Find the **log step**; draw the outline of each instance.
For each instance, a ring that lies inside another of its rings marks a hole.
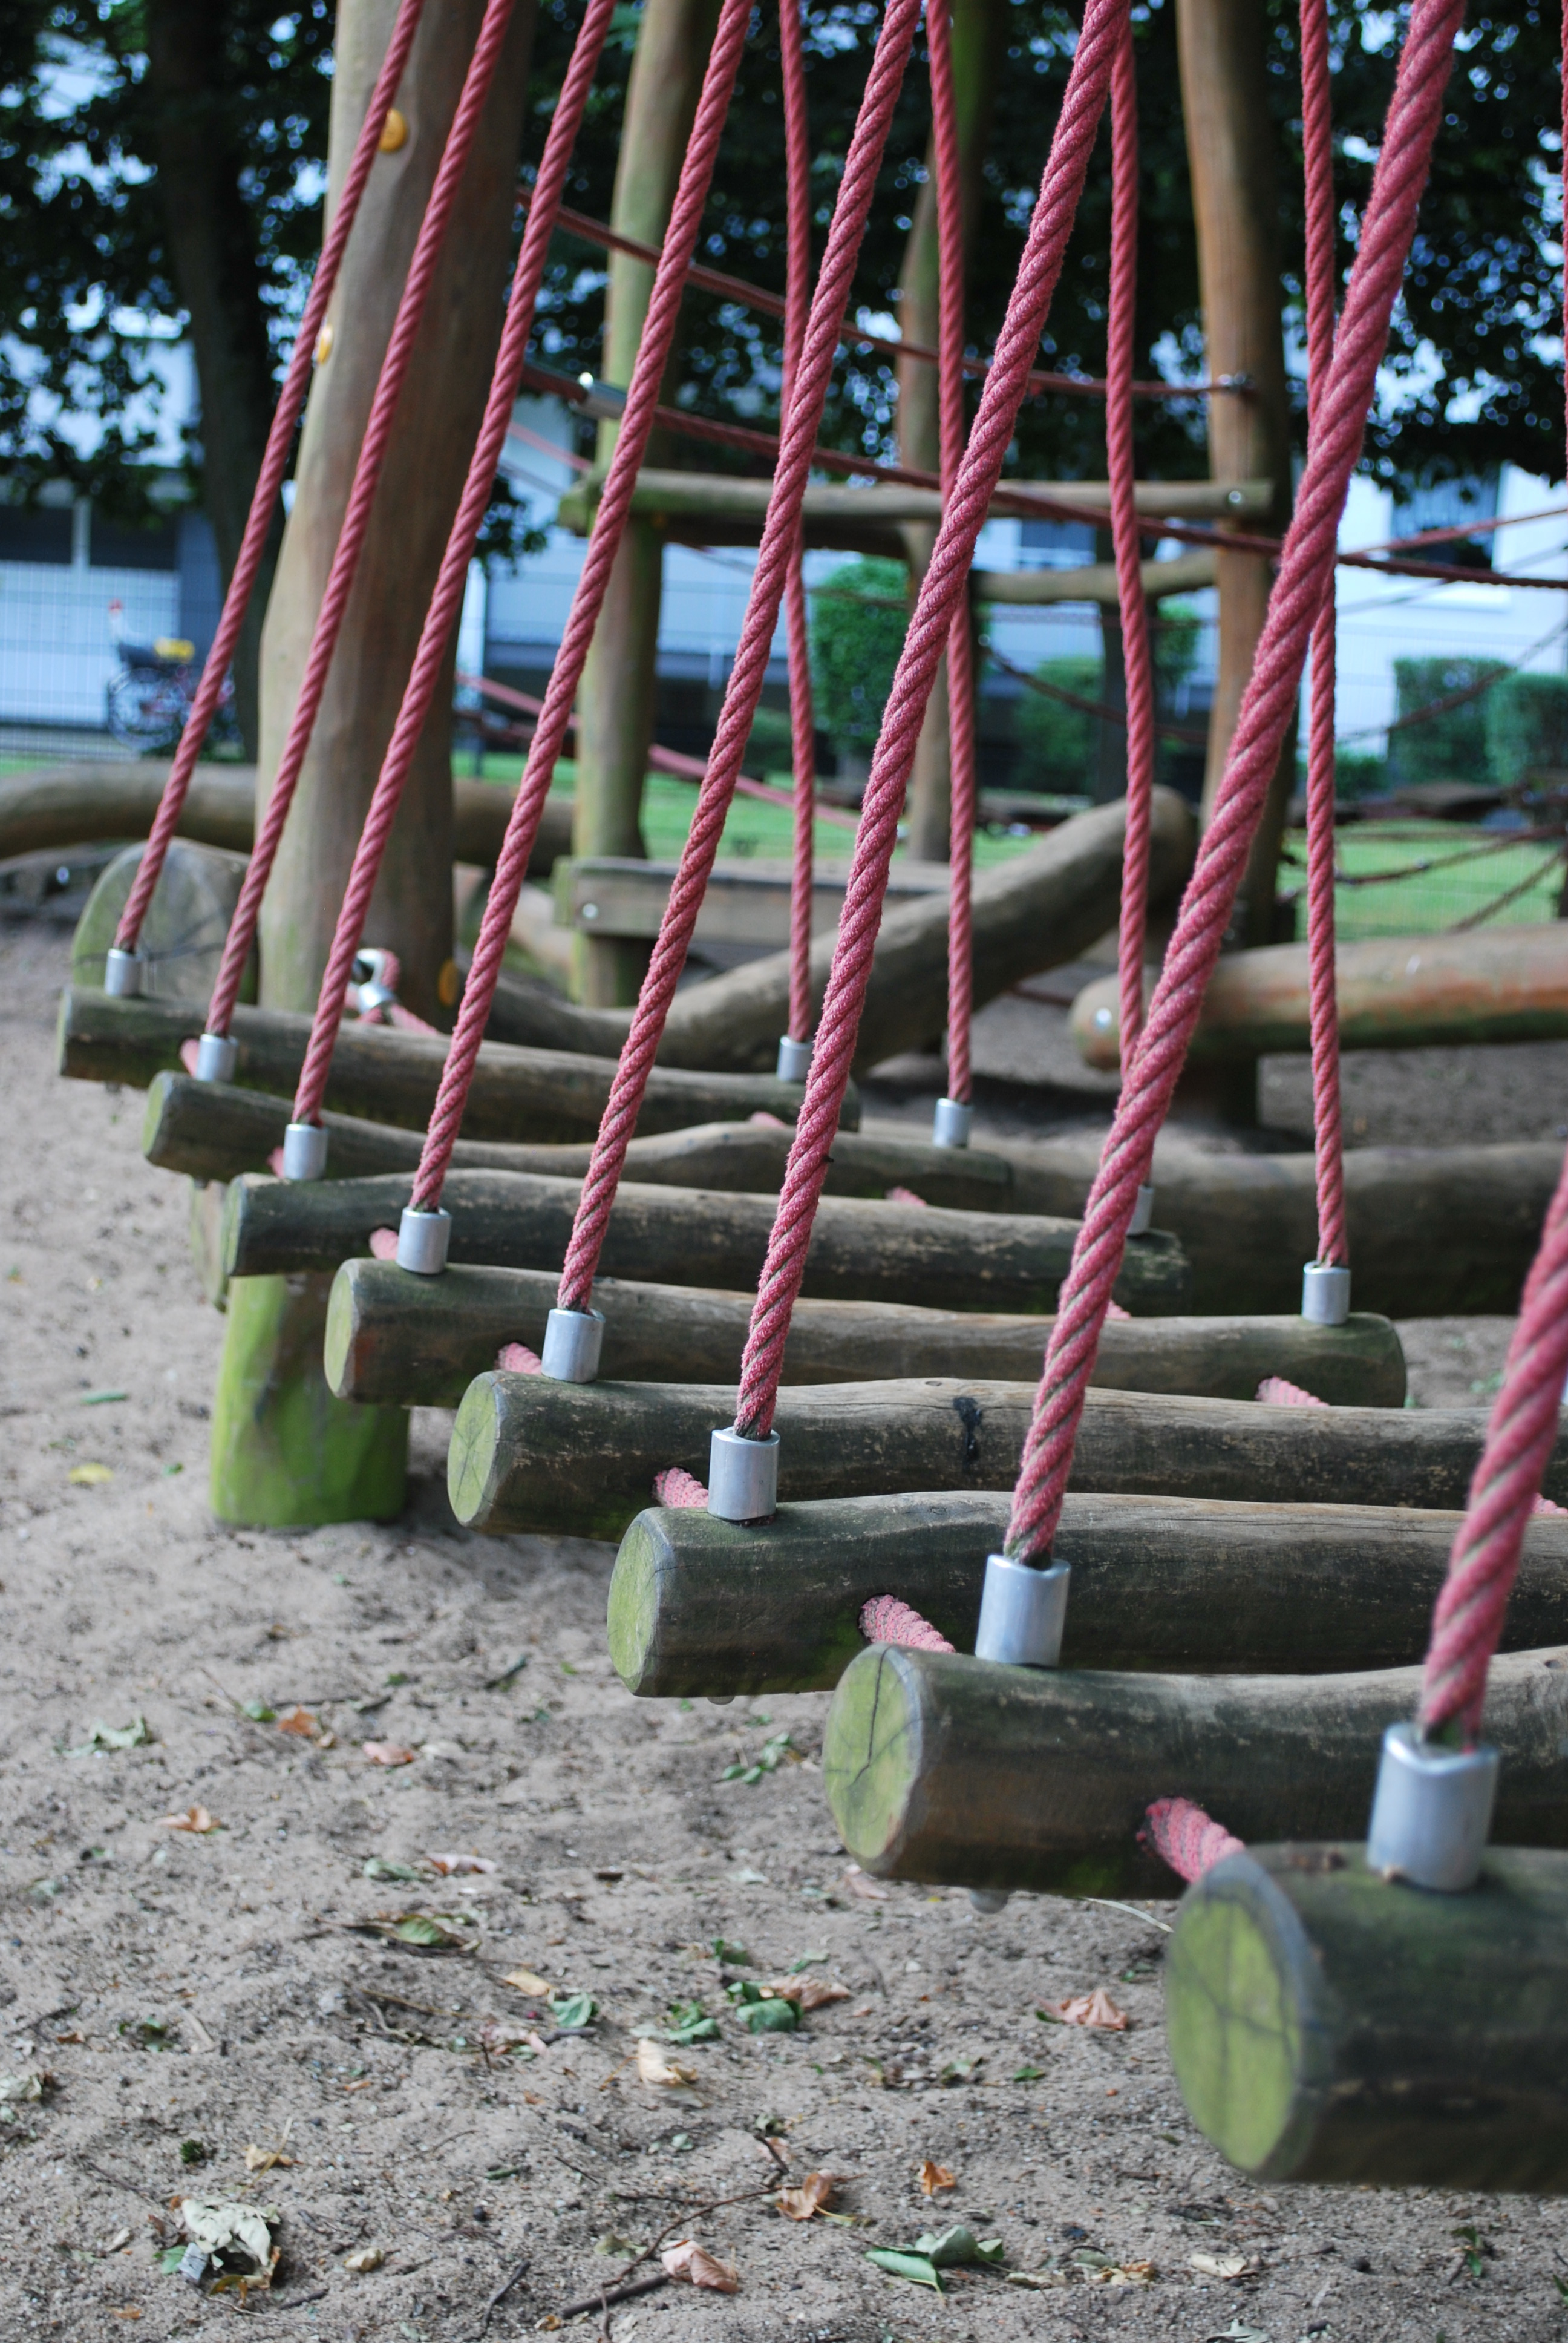
[[[338,1268],[327,1318],[327,1379],[337,1396],[372,1403],[456,1407],[471,1380],[494,1363],[501,1346],[515,1340],[539,1353],[558,1283],[553,1272],[468,1265],[451,1267],[439,1281],[414,1279],[388,1262],[357,1258]],[[1299,1316],[1267,1318],[1143,1318],[1106,1322],[1096,1360],[1095,1382],[1102,1387],[1251,1400],[1262,1377],[1279,1373],[1332,1404],[1400,1407],[1407,1379],[1398,1335],[1388,1321],[1359,1313],[1339,1329],[1311,1325]],[[914,1308],[901,1303],[802,1299],[794,1310],[783,1368],[786,1383],[816,1383],[957,1373],[1021,1382],[1039,1379],[1052,1318]],[[737,1382],[752,1306],[750,1295],[607,1278],[595,1283],[595,1305],[606,1318],[601,1373],[612,1382]]]
[[[963,1655],[873,1645],[851,1661],[833,1693],[822,1753],[824,1789],[848,1853],[874,1875],[980,1888],[1081,1895],[1170,1895],[1173,1875],[1137,1840],[1149,1803],[1169,1794],[1187,1795],[1247,1842],[1294,1835],[1343,1840],[1366,1828],[1384,1728],[1415,1713],[1420,1667],[1325,1675],[1181,1675],[1005,1668]],[[1503,1755],[1495,1825],[1498,1838],[1522,1845],[1568,1846],[1568,1772],[1559,1753],[1568,1725],[1568,1652],[1561,1646],[1497,1658],[1490,1674],[1486,1732]],[[1462,1972],[1447,1970],[1447,2024],[1464,2025]]]
[[[1462,1507],[1485,1430],[1485,1412],[1286,1408],[1091,1388],[1076,1446],[1074,1489],[1293,1504],[1345,1503],[1442,1510]],[[675,1464],[706,1480],[711,1431],[734,1422],[735,1386],[606,1383],[583,1386],[492,1371],[475,1379],[457,1413],[449,1455],[448,1492],[460,1522],[482,1531],[555,1531],[618,1538],[648,1503],[655,1473]],[[777,1410],[780,1503],[913,1491],[1013,1489],[1036,1395],[1034,1384],[928,1378],[783,1387]],[[1560,1439],[1543,1485],[1558,1503],[1568,1497],[1568,1440]]]
[[[1164,1962],[1167,2026],[1173,2068],[1190,2115],[1219,2151],[1255,2179],[1553,2194],[1568,2191],[1568,1855],[1534,1846],[1493,1846],[1473,1892],[1432,1895],[1370,1874],[1360,1843],[1261,1845],[1217,1865],[1184,1898]],[[1503,1800],[1526,1797],[1512,1752],[1503,1773]],[[1498,1738],[1496,1671],[1488,1705],[1487,1737]],[[1544,1802],[1536,1815],[1543,1835],[1551,1827]]]
[[[1409,1664],[1420,1659],[1461,1513],[1344,1505],[1297,1506],[1112,1494],[1070,1494],[1053,1553],[1073,1569],[1062,1660],[1067,1668],[1305,1674]],[[609,1655],[628,1690],[642,1696],[717,1696],[829,1689],[865,1645],[858,1623],[864,1604],[880,1594],[899,1595],[965,1653],[974,1645],[986,1554],[1002,1546],[1010,1504],[1006,1494],[952,1491],[788,1504],[767,1524],[743,1528],[698,1510],[648,1509],[632,1523],[620,1545],[608,1600]],[[1510,1649],[1568,1641],[1568,1521],[1533,1520],[1506,1619]]]

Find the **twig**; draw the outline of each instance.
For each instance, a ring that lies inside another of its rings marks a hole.
[[[615,2283],[595,2294],[562,2306],[555,2315],[563,2320],[608,2307],[655,2290],[671,2282],[668,2273],[661,2271],[635,2279]]]
[[[526,2258],[518,2264],[487,2300],[474,2343],[479,2343],[487,2332],[492,2316],[507,2295],[526,2273],[530,2264]]]
[[[1172,1926],[1129,1904],[1115,1899],[1089,1896],[1080,1899],[1085,1902],[1121,1912],[1168,1934],[1172,1932]]]
[[[96,2165],[84,2153],[76,2150],[73,2159],[84,2169],[107,2185],[126,2194],[136,2196],[140,2201],[154,2207],[161,2216],[166,2208],[162,2200],[155,2197],[138,2184],[123,2178]]]

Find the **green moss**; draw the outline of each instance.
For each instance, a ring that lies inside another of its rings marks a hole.
[[[317,1275],[238,1279],[230,1284],[223,1354],[214,1402],[210,1465],[210,1496],[214,1513],[223,1521],[256,1527],[297,1527],[347,1520],[396,1518],[405,1504],[408,1417],[400,1408],[362,1407],[335,1398],[327,1383],[321,1363],[329,1280]]]

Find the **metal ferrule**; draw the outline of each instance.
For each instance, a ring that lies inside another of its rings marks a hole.
[[[422,1276],[437,1276],[446,1268],[452,1225],[450,1214],[443,1209],[420,1211],[409,1206],[402,1210],[397,1252],[397,1265],[405,1270]]]
[[[770,1519],[777,1511],[779,1435],[772,1432],[762,1441],[749,1439],[732,1427],[713,1431],[710,1444],[708,1511],[717,1517],[742,1524]]]
[[[978,1916],[990,1916],[1002,1910],[1009,1903],[1010,1891],[977,1889],[971,1888],[969,1892],[969,1900],[971,1907]]]
[[[1302,1314],[1306,1322],[1330,1326],[1344,1324],[1350,1313],[1352,1273],[1348,1267],[1311,1262],[1304,1266]]]
[[[542,1352],[542,1373],[550,1379],[585,1384],[595,1381],[598,1373],[605,1321],[602,1313],[595,1311],[581,1312],[553,1307],[548,1313]]]
[[[813,1046],[811,1040],[799,1041],[783,1036],[779,1041],[776,1074],[779,1080],[803,1083],[809,1077]]]
[[[319,1180],[323,1177],[327,1161],[328,1133],[323,1126],[307,1122],[290,1121],[286,1128],[283,1150],[283,1177],[287,1181],[303,1182]]]
[[[1412,1724],[1397,1723],[1385,1731],[1366,1849],[1368,1868],[1420,1887],[1444,1893],[1462,1893],[1476,1885],[1489,1835],[1500,1767],[1499,1752],[1493,1746],[1454,1751],[1423,1742]]]
[[[1070,1565],[1061,1563],[1042,1570],[1002,1554],[991,1554],[987,1560],[975,1653],[976,1657],[1006,1664],[1054,1668],[1059,1664],[1070,1575]]]
[[[140,995],[144,962],[138,952],[111,945],[106,955],[104,990],[112,998],[133,998]]]
[[[1137,1237],[1148,1232],[1152,1224],[1156,1188],[1151,1183],[1140,1184],[1133,1213],[1128,1230],[1129,1237]]]
[[[205,1031],[198,1040],[195,1074],[195,1079],[206,1082],[233,1082],[237,1067],[238,1043],[231,1037]]]
[[[932,1143],[940,1148],[966,1149],[970,1142],[973,1116],[972,1105],[943,1097],[935,1101],[933,1113]]]

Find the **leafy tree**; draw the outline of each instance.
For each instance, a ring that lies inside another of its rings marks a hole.
[[[864,757],[875,744],[906,630],[908,573],[903,564],[889,559],[865,558],[836,568],[812,599],[810,619],[812,685],[817,720],[841,748]]]

